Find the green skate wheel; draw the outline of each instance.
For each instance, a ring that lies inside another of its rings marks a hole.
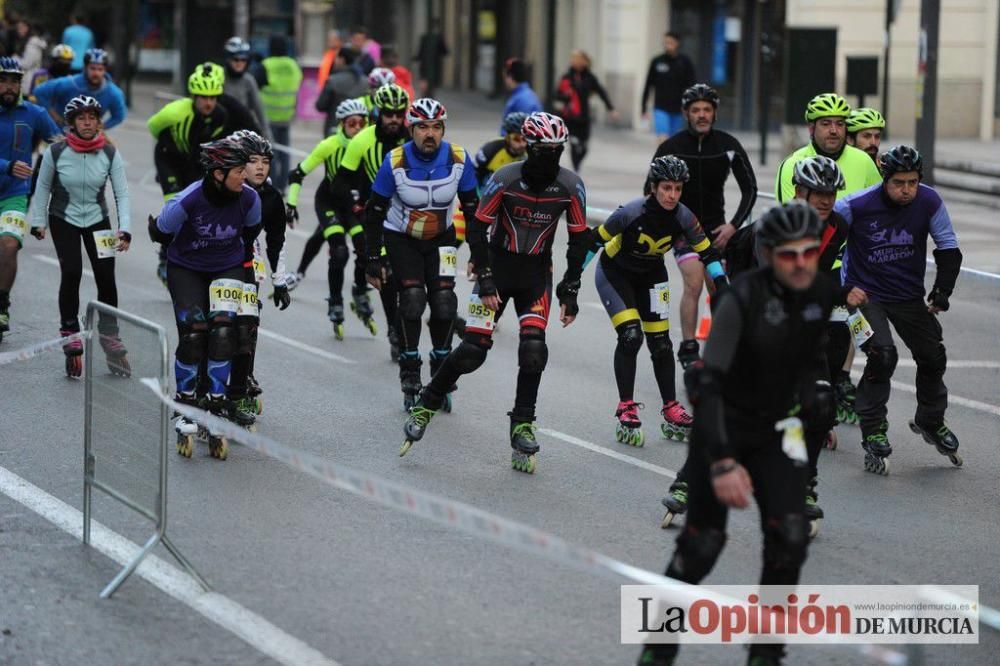
[[[376,323],[374,319],[368,319],[365,323],[371,335],[375,336],[378,332],[378,328]]]
[[[402,445],[399,452],[399,457],[403,457],[409,451],[412,446],[413,442],[412,440],[406,439]]]
[[[258,416],[262,414],[263,410],[263,404],[262,400],[258,395],[254,400],[253,406],[254,410]]]
[[[644,435],[641,429],[636,429],[631,432],[628,444],[637,447],[642,447],[644,444]]]
[[[688,437],[687,431],[666,423],[661,423],[661,432],[664,438],[682,443],[687,441]]]
[[[333,324],[334,335],[336,340],[341,341],[344,339],[344,324],[341,322],[337,322]]]
[[[519,452],[513,452],[512,457],[512,465],[513,469],[529,474],[533,474],[536,469],[536,462],[535,455],[529,455]]]
[[[192,457],[194,445],[194,437],[191,435],[183,435],[178,437],[177,446],[177,451],[179,455],[188,458]]]

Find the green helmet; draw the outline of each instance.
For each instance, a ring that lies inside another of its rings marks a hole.
[[[188,92],[192,95],[211,97],[220,96],[223,92],[225,74],[224,70],[220,65],[210,62],[206,62],[197,66],[193,73],[189,76],[188,83]]]
[[[886,125],[885,119],[880,112],[872,108],[865,107],[852,110],[847,120],[847,132],[853,134],[866,129],[885,129]]]
[[[378,88],[374,93],[373,98],[374,106],[383,111],[407,111],[410,101],[407,91],[397,84],[388,84]]]
[[[851,113],[851,108],[844,98],[834,93],[823,93],[814,97],[808,104],[805,113],[805,120],[808,122],[813,122],[821,118],[830,117],[839,117],[848,118]]]

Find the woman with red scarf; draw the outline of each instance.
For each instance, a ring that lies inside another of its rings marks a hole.
[[[591,63],[589,55],[581,49],[576,49],[571,53],[569,70],[560,80],[555,97],[555,107],[557,112],[563,119],[570,133],[570,150],[574,171],[578,171],[587,150],[591,125],[589,102],[591,94],[597,93],[607,108],[612,119],[617,119],[619,115],[604,88],[590,69]]]
[[[101,123],[103,109],[99,101],[89,96],[76,96],[65,106],[64,115],[68,130],[65,142],[52,143],[45,152],[39,167],[39,176],[31,207],[31,234],[41,240],[50,228],[61,269],[61,280],[59,292],[60,332],[65,338],[79,331],[79,290],[82,274],[81,242],[88,255],[97,286],[98,300],[115,307],[118,300],[114,273],[116,253],[128,251],[130,243],[130,202],[124,159],[104,135]],[[119,338],[117,320],[102,315],[98,327],[100,344],[105,352],[110,370],[115,374],[126,375],[130,373],[126,350]],[[67,376],[78,377],[82,372],[82,342],[78,338],[65,344]],[[113,231],[104,191],[109,178],[112,184],[118,220],[118,232]]]

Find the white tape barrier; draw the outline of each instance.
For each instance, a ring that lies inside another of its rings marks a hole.
[[[64,345],[75,340],[83,340],[90,335],[90,330],[76,333],[69,336],[54,339],[12,352],[0,352],[0,366],[19,361],[26,361],[40,354],[50,351],[61,350]]]

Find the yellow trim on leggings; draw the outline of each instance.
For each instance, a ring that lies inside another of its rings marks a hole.
[[[640,320],[640,315],[638,310],[634,308],[630,308],[621,311],[611,316],[611,322],[613,326],[617,328],[620,324],[631,321],[636,321]]]

